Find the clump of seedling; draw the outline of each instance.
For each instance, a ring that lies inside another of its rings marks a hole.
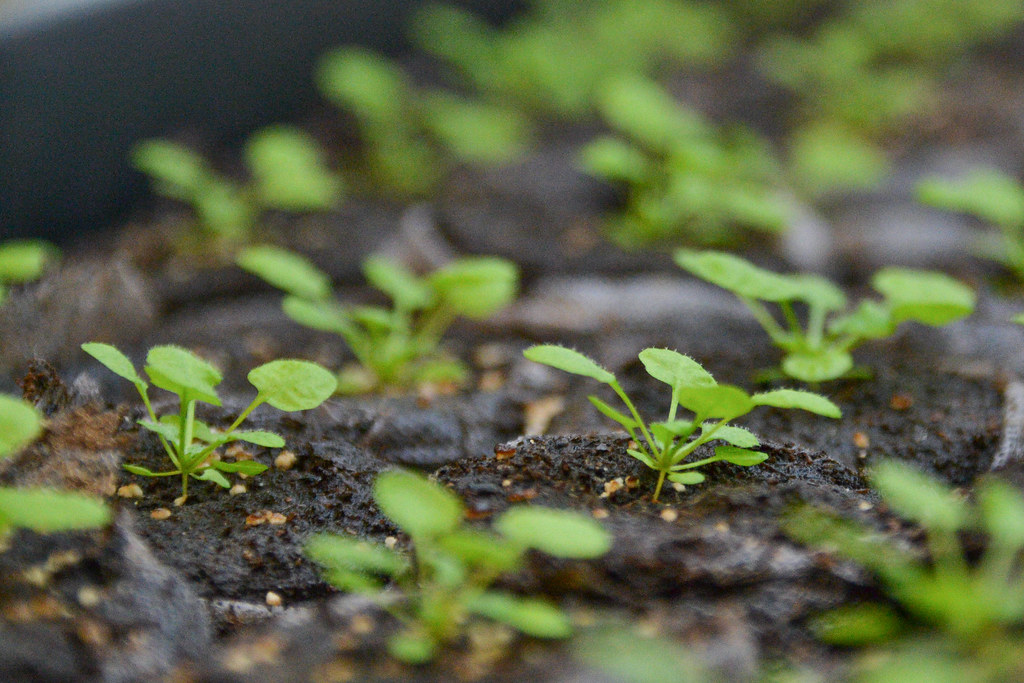
[[[582,149],[581,164],[589,174],[626,187],[625,209],[608,221],[609,232],[617,243],[630,247],[679,242],[704,245],[734,243],[746,229],[776,234],[787,227],[789,208],[777,184],[777,170],[767,146],[746,129],[721,130],[675,101],[673,97],[654,82],[638,77],[623,77],[608,82],[599,94],[599,107],[605,119],[619,135],[599,137]]]
[[[1024,279],[1024,186],[1015,179],[1004,173],[989,169],[977,169],[959,181],[950,181],[933,178],[922,181],[917,188],[918,197],[920,201],[930,206],[971,215],[997,228],[998,232],[985,236],[977,241],[975,248],[980,255],[998,262],[1016,274],[1019,278]]]
[[[825,613],[812,624],[822,638],[839,646],[874,646],[872,654],[861,659],[861,681],[915,680],[998,681],[1021,680],[1024,675],[1024,641],[1020,636],[1024,621],[1024,587],[1020,562],[1024,546],[1024,497],[1003,481],[989,480],[978,486],[974,505],[939,481],[902,463],[888,462],[875,467],[872,480],[887,506],[899,515],[923,526],[927,536],[927,556],[923,556],[865,526],[808,507],[798,510],[786,521],[787,532],[798,540],[851,559],[874,573],[900,611],[883,604],[863,603]],[[962,538],[977,538],[979,533],[988,541],[980,556],[962,549]]]
[[[873,288],[883,296],[882,300],[864,299],[850,313],[846,296],[836,285],[822,276],[804,273],[783,275],[760,268],[739,257],[723,252],[680,250],[675,253],[676,263],[694,275],[734,293],[748,308],[776,345],[784,351],[781,369],[784,374],[799,380],[812,383],[840,378],[854,369],[851,350],[866,340],[888,337],[906,320],[941,327],[962,318],[973,312],[976,296],[970,288],[942,273],[902,268],[885,268],[875,273],[871,281]],[[794,304],[806,306],[806,322],[801,322]],[[781,312],[781,322],[765,305],[776,304]]]
[[[298,213],[326,211],[336,207],[342,198],[344,187],[341,178],[325,166],[322,152],[314,139],[304,132],[291,126],[275,125],[257,131],[244,144],[244,159],[250,176],[247,182],[238,182],[219,173],[201,156],[185,146],[163,139],[154,139],[141,142],[132,150],[132,164],[152,178],[155,192],[186,203],[194,208],[199,226],[209,236],[231,243],[248,241],[257,216],[264,210],[277,210]]]
[[[742,467],[762,463],[769,456],[755,449],[759,446],[759,439],[748,430],[727,423],[750,412],[758,406],[801,409],[831,418],[839,418],[842,414],[837,406],[823,396],[802,390],[782,389],[750,395],[738,387],[720,384],[695,360],[672,350],[653,348],[645,349],[638,355],[648,374],[672,388],[666,419],[647,424],[612,373],[578,351],[555,345],[532,346],[524,352],[526,358],[570,373],[594,379],[609,386],[627,408],[628,414],[621,412],[596,396],[588,396],[589,400],[602,414],[620,424],[629,434],[635,444],[627,453],[659,473],[653,499],[657,501],[665,480],[682,484],[698,484],[706,478],[695,469],[722,460]],[[715,447],[713,455],[691,461],[686,461],[699,447],[713,441],[724,442]],[[694,414],[690,419],[677,417],[680,407]]]
[[[518,286],[518,270],[513,263],[497,257],[468,257],[457,260],[424,276],[419,276],[397,263],[383,257],[371,256],[363,262],[363,271],[369,283],[392,299],[392,306],[348,306],[338,303],[332,296],[329,278],[304,258],[277,247],[257,246],[242,251],[237,259],[238,265],[288,293],[282,304],[285,313],[301,325],[341,335],[359,364],[345,368],[339,373],[339,393],[357,393],[392,387],[402,388],[429,382],[461,382],[468,372],[464,364],[443,354],[439,347],[443,334],[458,317],[480,320],[490,316],[514,300]]]
[[[215,386],[223,380],[220,372],[212,365],[183,348],[167,345],[154,347],[148,351],[144,370],[149,378],[149,383],[139,375],[130,360],[114,346],[101,343],[85,343],[82,348],[111,371],[134,385],[142,399],[149,417],[138,421],[140,426],[156,434],[173,466],[172,470],[155,472],[140,466],[125,464],[124,468],[131,473],[148,477],[181,476],[183,494],[177,501],[179,505],[187,499],[189,478],[212,482],[224,488],[231,487],[224,473],[239,473],[249,476],[260,475],[268,466],[251,460],[242,460],[234,463],[222,462],[217,455],[217,448],[234,441],[242,441],[269,448],[282,448],[286,442],[273,432],[237,429],[256,408],[264,403],[286,412],[307,410],[317,407],[334,393],[336,386],[335,376],[317,364],[300,360],[275,360],[249,371],[248,379],[257,389],[257,395],[226,430],[217,430],[196,417],[197,404],[222,405]],[[149,397],[149,384],[179,396],[179,412],[157,416]]]
[[[0,541],[14,529],[20,528],[43,532],[49,532],[100,527],[109,521],[109,512],[103,502],[84,494],[41,488],[18,488],[2,486],[0,490]],[[10,457],[39,437],[43,428],[42,416],[33,406],[22,400],[6,395],[0,395],[0,459]]]
[[[414,87],[400,67],[381,56],[359,47],[345,47],[328,54],[321,62],[317,75],[320,89],[328,99],[354,116],[363,147],[363,155],[367,169],[377,183],[402,195],[420,196],[428,194],[444,179],[454,162],[478,165],[499,164],[513,160],[528,148],[531,133],[529,123],[513,110],[439,90],[421,90]]]
[[[9,286],[27,283],[37,279],[41,276],[49,264],[56,260],[58,253],[54,246],[44,241],[38,240],[10,240],[0,244],[0,306],[4,303],[8,295]]]
[[[593,519],[570,511],[533,507],[515,507],[499,516],[494,524],[495,532],[475,529],[464,524],[465,507],[455,494],[421,476],[401,470],[381,473],[374,485],[374,497],[382,512],[410,536],[413,546],[411,557],[394,549],[351,538],[326,534],[313,537],[306,546],[306,554],[326,569],[326,580],[343,590],[370,595],[402,623],[402,629],[389,639],[388,648],[393,656],[408,663],[423,663],[433,658],[439,647],[456,639],[471,615],[501,622],[529,635],[542,638],[566,638],[572,630],[568,616],[543,599],[527,598],[490,588],[501,575],[519,569],[528,550],[537,550],[561,558],[593,558],[604,554],[610,546],[610,535]],[[382,576],[393,580],[399,595],[383,591]]]

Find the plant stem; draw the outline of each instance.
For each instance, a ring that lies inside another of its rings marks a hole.
[[[759,323],[765,330],[776,344],[784,349],[788,349],[792,344],[791,338],[782,328],[774,318],[762,304],[756,300],[745,297],[740,297]]]
[[[667,470],[659,470],[659,476],[654,494],[652,500],[653,502],[657,502],[665,479],[667,474]]]

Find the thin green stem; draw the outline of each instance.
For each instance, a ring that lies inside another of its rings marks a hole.
[[[793,343],[791,336],[787,334],[770,313],[760,302],[748,297],[739,297],[754,316],[758,322],[769,335],[775,344],[785,349],[789,349]]]
[[[141,397],[151,421],[157,424],[158,420],[153,409],[144,385],[132,382],[133,383]],[[163,435],[158,434],[158,439],[163,447],[169,458],[175,466],[180,470],[182,465],[176,456],[172,447]]]
[[[229,434],[235,430],[248,416],[255,408],[262,404],[265,400],[261,395],[258,395],[251,403],[236,419],[223,434]]]
[[[796,339],[804,339],[805,336],[797,316],[790,301],[784,301],[779,304],[785,320],[789,327],[792,337]]]
[[[650,434],[646,425],[632,402],[616,380],[612,380],[609,384],[611,387],[627,407],[634,419],[638,424],[647,443],[648,454],[656,459],[660,460],[660,453],[657,449],[656,442]]]
[[[654,502],[658,502],[659,497],[667,474],[667,470],[659,470],[659,475],[655,491],[652,500]]]

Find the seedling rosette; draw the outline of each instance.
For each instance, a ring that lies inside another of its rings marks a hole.
[[[588,396],[589,400],[602,414],[618,423],[628,432],[636,446],[628,449],[628,454],[659,473],[653,499],[657,502],[665,480],[682,484],[696,484],[704,481],[704,475],[694,470],[712,462],[723,461],[742,466],[752,466],[763,462],[768,456],[757,449],[760,440],[747,429],[727,424],[760,406],[801,409],[831,418],[840,418],[841,410],[825,397],[807,391],[782,389],[750,395],[738,387],[720,384],[696,360],[672,350],[653,348],[645,349],[638,355],[649,375],[671,387],[670,405],[665,420],[648,424],[639,414],[634,404],[624,392],[615,375],[578,351],[555,345],[532,346],[524,352],[526,358],[570,373],[594,379],[610,387],[626,407],[628,413],[621,412],[596,396]],[[714,441],[723,442],[715,447],[713,455],[693,461],[686,461],[699,447]],[[689,419],[677,417],[680,406],[694,416]]]

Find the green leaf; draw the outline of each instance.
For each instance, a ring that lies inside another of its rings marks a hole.
[[[421,96],[419,102],[423,125],[458,159],[474,164],[492,164],[509,162],[521,156],[528,150],[532,135],[530,122],[526,117],[513,108],[495,105],[481,100],[458,96],[435,90]]]
[[[600,412],[607,417],[619,423],[622,427],[628,431],[634,430],[639,427],[639,423],[633,418],[613,408],[596,396],[591,395],[587,398],[597,409]]]
[[[500,572],[510,571],[518,567],[522,554],[521,548],[501,538],[489,533],[468,529],[458,529],[453,532],[445,535],[438,540],[438,545],[470,567],[481,567]]]
[[[270,448],[280,448],[284,447],[285,443],[284,439],[278,434],[271,432],[259,430],[239,430],[226,435],[230,441],[238,440],[253,444]]]
[[[976,295],[969,287],[942,273],[902,268],[885,268],[874,274],[871,286],[884,295],[890,308],[894,323],[911,320],[934,326],[941,326],[967,316],[974,310]]]
[[[288,317],[300,324],[313,329],[344,335],[350,332],[354,327],[350,314],[332,301],[314,301],[295,296],[286,296],[282,303],[282,309]]]
[[[1018,227],[1024,224],[1024,187],[1012,177],[992,169],[977,169],[957,183],[933,178],[922,181],[917,188],[917,195],[921,202],[935,207],[968,213],[1001,227]]]
[[[251,460],[245,460],[229,463],[215,460],[210,463],[210,466],[222,472],[235,473],[240,473],[249,476],[254,476],[260,474],[268,469],[267,465]]]
[[[211,482],[221,487],[226,489],[230,488],[231,484],[217,469],[211,467],[202,470],[199,474],[192,473],[191,476],[198,480]]]
[[[823,641],[830,644],[848,647],[862,646],[892,640],[901,629],[901,619],[892,609],[880,604],[856,604],[836,608],[812,619],[810,626],[815,635]]]
[[[123,464],[122,467],[127,471],[133,474],[150,477],[160,476],[165,473],[157,473],[144,467],[127,464]]]
[[[270,284],[294,296],[308,300],[322,300],[329,299],[332,291],[330,278],[307,259],[291,251],[271,245],[256,245],[242,250],[236,258],[237,265],[263,279]]]
[[[32,405],[25,401],[6,395],[0,395],[0,458],[13,454],[37,439],[42,432],[42,416]]]
[[[110,519],[109,511],[102,501],[96,498],[78,493],[45,489],[20,489],[0,487],[0,528],[7,527],[25,528],[45,533],[64,530],[96,528],[107,524]]]
[[[316,140],[299,128],[280,124],[266,127],[256,132],[246,141],[244,151],[246,163],[252,174],[260,202],[264,205],[282,210],[296,212],[329,210],[337,204],[344,189],[340,177],[330,171],[325,165],[322,152]]]
[[[465,257],[431,273],[428,279],[444,306],[453,313],[475,319],[486,318],[514,301],[518,291],[519,273],[514,263],[505,259],[494,257]]]
[[[1024,500],[1018,490],[1001,480],[987,480],[978,489],[978,508],[981,514],[984,529],[991,535],[993,543],[1005,548],[1018,549],[1024,548]]]
[[[760,442],[757,436],[745,428],[728,425],[724,425],[715,429],[714,426],[718,423],[704,423],[702,426],[702,436],[707,435],[713,428],[714,432],[711,440],[718,439],[740,448],[753,448],[759,446]],[[756,401],[756,393],[752,398]]]
[[[452,531],[461,523],[464,513],[462,502],[456,495],[447,489],[417,474],[400,470],[392,470],[379,475],[374,484],[374,498],[383,513],[411,536],[415,538],[433,538]]]
[[[597,669],[602,675],[601,680],[608,680],[624,683],[706,683],[717,679],[704,671],[697,657],[680,644],[667,637],[653,638],[643,634],[629,624],[611,624],[587,630],[575,636],[571,641],[574,657],[587,666]]]
[[[19,284],[33,281],[42,275],[48,263],[56,259],[59,253],[56,247],[42,240],[24,239],[6,241],[0,244],[0,282],[11,284]]]
[[[853,358],[848,352],[839,349],[829,348],[816,353],[810,352],[788,354],[783,358],[782,369],[789,376],[801,381],[811,383],[832,380],[841,377],[853,368]]]
[[[754,394],[751,398],[756,405],[770,406],[787,409],[800,409],[820,415],[837,419],[841,417],[841,410],[833,402],[821,395],[803,390],[780,389]]]
[[[641,451],[634,449],[627,449],[627,454],[639,460],[652,469],[658,470],[659,468],[658,464],[647,454]]]
[[[406,629],[390,637],[387,645],[389,653],[397,659],[406,663],[415,665],[428,663],[435,656],[438,644],[428,634],[417,631]]]
[[[723,445],[715,447],[715,456],[720,459],[735,465],[746,467],[753,466],[765,461],[769,456],[761,452],[748,450],[730,445]]]
[[[536,345],[524,350],[524,356],[529,360],[550,366],[566,372],[591,378],[608,385],[617,380],[613,374],[580,352],[557,345]]]
[[[674,252],[674,259],[678,265],[698,277],[730,291],[742,297],[758,300],[777,302],[796,300],[801,298],[801,282],[797,279],[785,276],[760,268],[737,256],[723,252],[711,251],[697,251],[681,249]]]
[[[396,308],[405,311],[417,311],[427,307],[433,302],[433,292],[426,282],[398,263],[382,256],[370,256],[364,260],[362,267],[365,277],[370,284],[387,295],[394,301]]]
[[[705,480],[705,476],[699,472],[689,471],[687,472],[672,472],[667,475],[667,479],[672,482],[687,485],[693,485],[701,483]]]
[[[664,151],[681,138],[705,134],[708,126],[695,111],[685,108],[667,91],[651,79],[638,75],[630,74],[607,80],[598,92],[598,105],[602,114],[611,126],[654,151]]]
[[[321,91],[333,102],[344,108],[353,110],[364,128],[379,129],[394,123],[403,116],[403,110],[410,97],[409,86],[405,75],[398,67],[379,55],[360,47],[346,47],[331,52],[322,59],[316,74],[316,80]]]
[[[696,361],[689,357],[668,349],[648,348],[639,352],[639,358],[647,371],[652,377],[669,385],[675,390],[685,387],[704,387],[717,385],[715,379]]]
[[[185,349],[177,346],[166,345],[151,348],[147,355],[147,363],[145,370],[154,385],[183,397],[186,393],[192,398],[219,406],[221,403],[214,387],[222,381],[221,373],[212,365]]]
[[[712,386],[704,386],[684,387],[676,393],[680,404],[697,415],[701,418],[721,419],[730,420],[743,415],[751,411],[755,405],[748,394],[741,389],[730,385],[716,385]]]
[[[321,533],[313,536],[307,541],[304,550],[305,555],[317,563],[329,569],[341,569],[394,576],[408,569],[408,561],[400,554],[381,545],[373,544],[363,540],[332,534]]]
[[[828,326],[831,333],[837,336],[848,335],[855,339],[875,339],[887,337],[893,333],[895,327],[889,307],[876,301],[863,300],[854,311],[846,315],[833,319]]]
[[[872,481],[886,503],[899,514],[928,528],[956,531],[963,526],[967,518],[967,509],[965,504],[954,492],[934,478],[904,464],[894,461],[887,461],[879,464],[873,470]]]
[[[138,421],[139,425],[146,429],[162,436],[169,441],[176,444],[180,437],[180,429],[175,418],[178,416],[165,416],[170,417],[174,421],[166,421],[156,422],[146,419],[142,419]]]
[[[159,193],[180,200],[189,201],[202,192],[212,179],[212,171],[202,157],[184,146],[162,139],[151,139],[135,144],[129,157],[134,167],[152,177]]]
[[[244,190],[231,182],[220,178],[213,178],[192,201],[200,219],[201,227],[219,237],[228,240],[242,240],[246,238],[254,219],[255,209]]]
[[[603,555],[611,547],[611,538],[601,525],[591,518],[570,511],[539,507],[514,507],[504,513],[495,524],[495,528],[507,538],[523,546],[536,549],[557,557],[574,558],[589,558]]]
[[[82,344],[81,348],[115,374],[143,388],[149,386],[136,371],[134,365],[122,352],[112,345],[95,342]]]
[[[798,299],[826,311],[838,311],[847,307],[847,297],[836,285],[826,278],[813,274],[799,273],[787,276],[797,287],[799,291]]]
[[[1014,316],[1011,321],[1017,324],[1024,325],[1024,313],[1021,313]]]
[[[541,638],[568,638],[572,633],[572,628],[568,618],[561,610],[547,602],[536,598],[522,598],[504,592],[488,591],[471,600],[466,606],[469,611],[509,625],[526,634]]]
[[[579,163],[583,170],[590,175],[607,180],[629,183],[643,183],[653,171],[652,164],[642,151],[624,141],[606,136],[602,136],[585,145],[582,149],[579,158]]]
[[[337,387],[337,380],[335,375],[318,364],[301,360],[288,359],[272,361],[251,370],[248,375],[248,379],[258,390],[259,398],[282,411],[291,412],[311,409],[320,405],[334,393]]]

